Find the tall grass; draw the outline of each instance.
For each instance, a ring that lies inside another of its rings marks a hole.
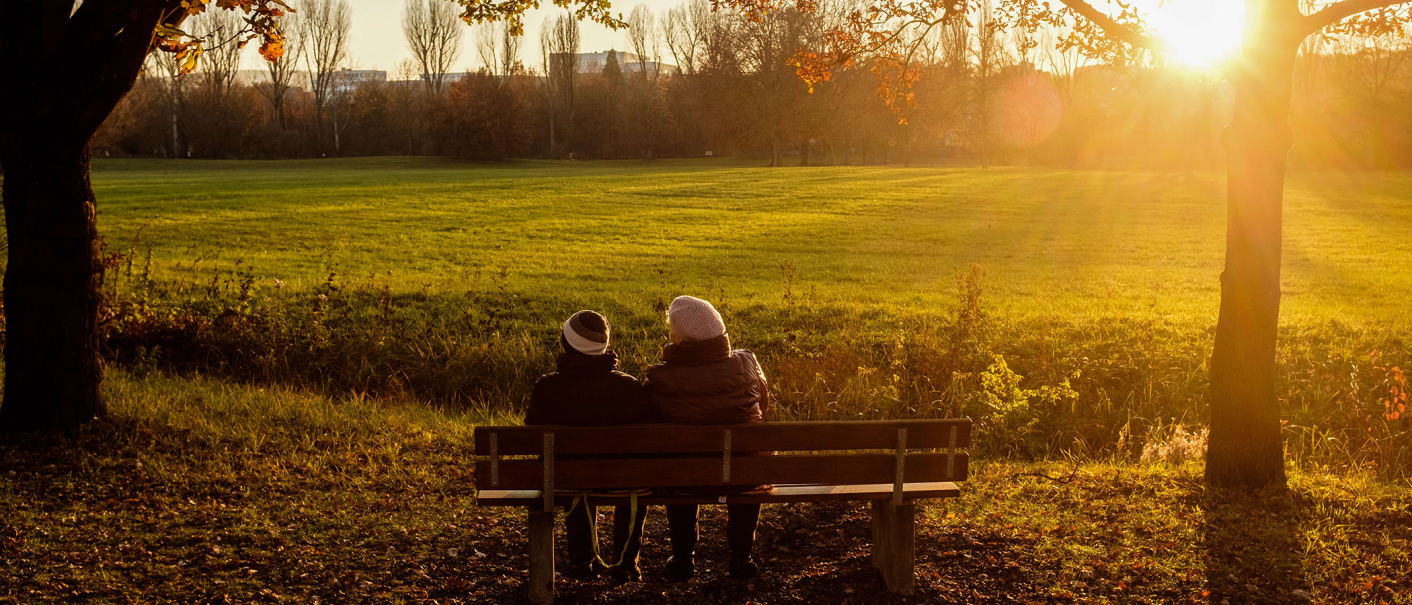
[[[756,350],[772,383],[776,419],[819,420],[968,416],[977,422],[979,453],[1027,459],[1063,456],[1133,458],[1181,430],[1196,433],[1207,420],[1205,360],[1209,357],[1214,327],[1189,320],[1158,317],[1013,316],[991,313],[985,302],[985,271],[975,266],[956,277],[955,302],[932,313],[905,313],[819,302],[796,286],[792,263],[780,264],[781,295],[777,301],[733,300],[722,287],[714,293],[736,345]],[[624,371],[638,375],[657,358],[667,333],[660,312],[676,292],[664,274],[656,291],[595,301],[508,289],[503,270],[466,284],[462,293],[400,293],[374,281],[345,282],[332,268],[321,285],[298,292],[237,264],[192,266],[186,278],[153,280],[144,255],[137,249],[109,257],[104,320],[106,355],[139,377],[155,371],[204,374],[257,384],[290,385],[336,396],[409,398],[505,418],[521,414],[534,379],[553,368],[562,316],[576,307],[595,307],[609,316]],[[1412,441],[1401,368],[1408,354],[1398,336],[1328,321],[1282,326],[1278,370],[1289,459],[1314,468],[1370,470],[1394,479],[1412,476]]]

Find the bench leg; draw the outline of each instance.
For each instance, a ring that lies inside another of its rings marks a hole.
[[[890,501],[874,501],[872,505],[873,555],[873,565],[879,569],[889,590],[904,594],[913,594],[915,587],[914,553],[915,539],[915,504],[909,502],[896,506]]]
[[[528,594],[530,603],[536,605],[548,605],[554,602],[554,534],[555,514],[532,509],[528,511],[529,547],[529,567]]]

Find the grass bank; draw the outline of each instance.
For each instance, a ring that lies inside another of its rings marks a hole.
[[[0,439],[0,602],[362,602],[511,603],[523,601],[524,540],[522,512],[476,509],[469,456],[472,423],[501,420],[409,402],[331,398],[287,389],[234,386],[220,381],[112,373],[108,386],[115,417],[66,435]],[[724,580],[723,516],[711,506],[704,516],[700,579],[670,586],[656,579],[667,554],[666,525],[659,511],[650,515],[644,554],[647,582],[620,587],[598,581],[560,581],[565,602],[694,603],[896,602],[1195,603],[1324,603],[1412,602],[1412,490],[1365,473],[1294,470],[1288,491],[1243,495],[1205,490],[1191,464],[1099,462],[1031,464],[981,460],[959,500],[923,506],[918,545],[919,593],[910,599],[887,594],[869,563],[867,512],[862,506],[829,504],[765,507],[757,552],[765,571],[749,584]]]

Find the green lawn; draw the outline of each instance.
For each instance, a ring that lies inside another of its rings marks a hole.
[[[99,201],[99,225],[112,250],[153,247],[155,276],[199,278],[200,268],[251,266],[263,289],[279,278],[294,289],[314,287],[335,270],[341,279],[391,285],[395,292],[458,292],[492,282],[512,294],[601,306],[608,300],[627,306],[686,291],[737,303],[779,305],[785,293],[784,262],[798,271],[791,288],[796,300],[909,315],[934,313],[953,298],[952,278],[973,262],[987,270],[987,296],[992,307],[1025,316],[1160,318],[1213,325],[1224,246],[1224,178],[1217,173],[1165,174],[1009,168],[981,169],[860,167],[767,169],[732,161],[458,163],[439,159],[371,158],[317,161],[247,162],[104,160],[96,162],[92,179]],[[1287,322],[1334,320],[1355,324],[1408,324],[1412,286],[1412,177],[1404,173],[1292,174],[1286,204],[1283,315]]]

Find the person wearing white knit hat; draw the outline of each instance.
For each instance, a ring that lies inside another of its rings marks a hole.
[[[672,342],[695,341],[703,341],[721,336],[726,332],[724,322],[718,311],[707,301],[689,296],[679,296],[672,301],[668,311],[668,322],[671,332]]]
[[[663,347],[662,362],[647,368],[645,386],[658,413],[672,423],[706,425],[739,424],[762,421],[769,408],[769,390],[763,371],[753,353],[747,350],[733,350],[721,315],[708,301],[689,296],[680,296],[672,301],[667,314],[671,341]],[[729,504],[726,534],[731,556],[728,572],[732,579],[747,579],[758,571],[751,554],[760,512],[759,504]],[[694,548],[698,538],[698,507],[694,505],[668,505],[667,512],[673,554],[666,566],[667,580],[684,581],[694,576]],[[729,489],[735,493],[757,489],[768,489],[768,486],[734,486]]]

